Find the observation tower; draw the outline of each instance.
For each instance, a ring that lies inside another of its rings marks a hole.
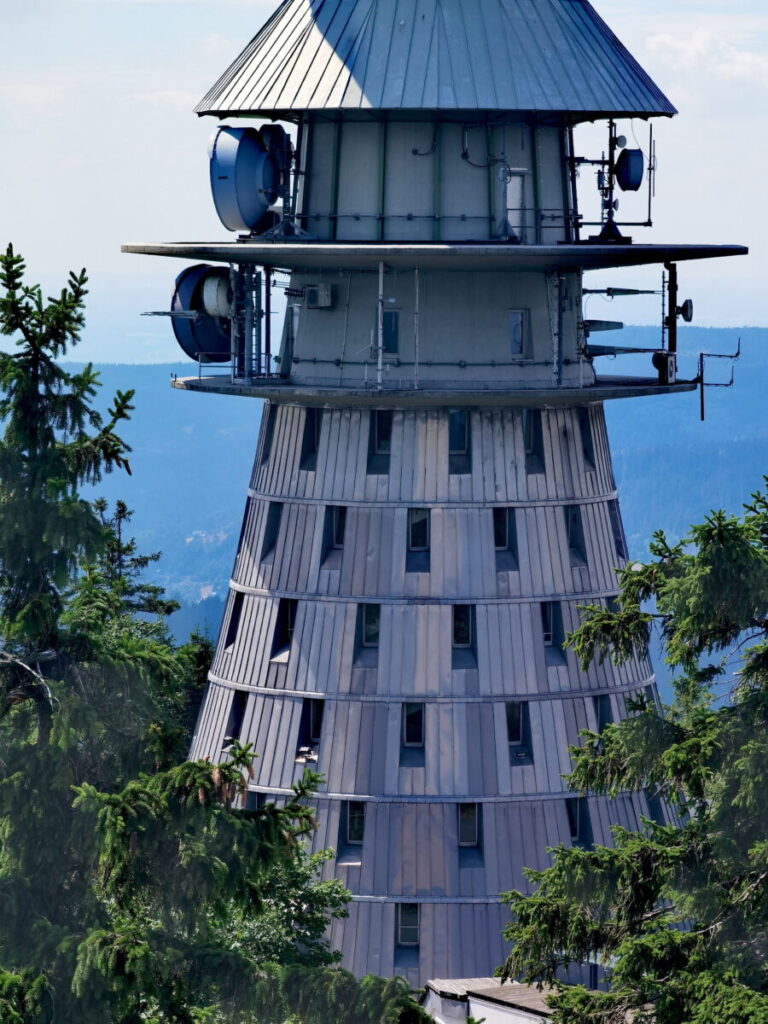
[[[616,198],[649,186],[655,165],[620,137],[618,121],[673,116],[675,109],[585,0],[286,0],[196,108],[219,119],[210,152],[213,199],[229,235],[221,242],[128,245],[123,250],[194,260],[177,279],[170,316],[178,341],[199,367],[174,387],[266,399],[224,621],[191,754],[218,759],[230,736],[253,742],[258,755],[249,801],[282,800],[307,764],[322,773],[315,847],[337,850],[327,869],[353,891],[349,919],[333,924],[332,939],[354,973],[404,974],[416,985],[430,977],[487,976],[504,960],[502,891],[526,886],[522,868],[547,866],[547,846],[611,842],[611,824],[632,828],[665,812],[651,794],[580,799],[562,784],[579,731],[624,718],[628,696],[655,695],[653,671],[645,659],[580,668],[563,639],[579,622],[578,605],[613,601],[626,551],[603,413],[604,401],[688,391],[704,382],[677,377],[677,324],[692,308],[678,299],[678,263],[746,252],[741,247],[640,244],[617,219]],[[665,267],[665,311],[661,344],[647,355],[647,376],[601,376],[594,359],[635,350],[594,343],[595,332],[620,325],[583,319],[584,271],[644,265]],[[608,122],[606,153],[588,161],[574,150],[573,126],[596,119]],[[597,172],[602,214],[591,232],[579,213],[577,181]],[[281,332],[271,329],[274,288],[284,288],[288,307]]]

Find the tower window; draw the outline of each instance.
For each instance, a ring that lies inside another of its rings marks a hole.
[[[381,607],[379,604],[362,604],[362,643],[364,647],[371,648],[379,647]]]
[[[325,568],[339,568],[341,563],[341,555],[344,545],[346,528],[347,510],[346,506],[326,506],[324,516],[321,565]]]
[[[348,801],[346,805],[346,841],[348,845],[360,845],[364,842],[365,820],[365,803],[362,801]]]
[[[570,560],[571,567],[580,567],[587,565],[586,550],[583,528],[582,509],[577,505],[564,506],[564,513]]]
[[[627,548],[617,500],[613,499],[608,502],[609,515],[617,557],[625,561],[627,557]]]
[[[524,447],[527,473],[532,474],[544,472],[544,451],[543,436],[542,413],[540,409],[523,409],[523,418]]]
[[[514,359],[524,358],[527,354],[527,349],[526,312],[522,310],[510,310],[508,313],[508,331],[509,349],[511,357]]]
[[[300,463],[300,469],[312,471],[316,469],[323,412],[319,409],[314,407],[306,407]]]
[[[523,742],[523,726],[522,703],[518,701],[506,702],[506,716],[508,739],[509,745],[520,746]]]
[[[517,571],[519,566],[518,559],[518,549],[515,508],[495,507],[493,511],[494,544],[496,555],[496,571]]]
[[[266,416],[261,453],[260,464],[263,465],[268,462],[271,453],[277,410],[277,406],[270,402]]]
[[[289,652],[294,632],[298,602],[294,599],[286,599],[282,598],[279,602],[273,639],[272,657]]]
[[[235,690],[233,694],[225,732],[225,740],[236,741],[240,739],[248,698],[248,692],[243,690]]]
[[[613,722],[613,716],[611,707],[610,696],[607,694],[604,694],[593,697],[593,702],[597,723],[597,732],[602,733],[607,726]]]
[[[383,316],[383,352],[387,355],[396,355],[399,350],[399,311],[395,310],[385,310]]]
[[[345,535],[347,510],[345,506],[332,506],[332,547],[340,551],[343,548]]]
[[[543,602],[541,606],[542,630],[547,664],[551,665],[558,664],[563,664],[565,660],[563,651],[564,635],[561,604],[557,602]]]
[[[479,806],[475,803],[459,803],[458,808],[458,841],[460,847],[476,847],[480,846],[479,825]]]
[[[586,470],[594,470],[596,465],[595,460],[594,442],[589,408],[581,406],[577,408],[576,412],[581,442],[582,454]]]
[[[532,763],[529,714],[528,702],[514,701],[507,701],[505,706],[507,733],[509,748],[510,764],[515,765]]]
[[[262,562],[267,561],[274,557],[281,519],[282,514],[283,504],[279,502],[270,502],[268,507],[262,544],[261,557]]]
[[[471,472],[471,452],[470,413],[465,409],[449,411],[449,474],[466,474]]]
[[[397,907],[396,935],[397,945],[408,947],[417,947],[419,943],[420,919],[420,906],[416,903],[399,903]]]
[[[423,703],[404,703],[402,717],[402,742],[405,747],[424,748],[424,716],[425,708]]]
[[[305,698],[302,703],[302,707],[297,750],[297,761],[317,761],[317,749],[320,742],[324,712],[324,703],[323,699]]]
[[[572,797],[565,800],[569,828],[570,838],[572,845],[590,849],[593,840],[590,813],[587,799],[583,797]]]
[[[423,508],[413,508],[408,510],[408,549],[412,552],[430,552],[430,510]]]
[[[225,653],[231,653],[237,637],[244,599],[244,594],[240,591],[236,591],[233,598],[231,611],[224,643],[224,647]]]
[[[367,474],[385,474],[389,472],[389,464],[391,449],[393,415],[391,410],[372,410],[370,414],[367,470]]]
[[[452,605],[452,645],[456,648],[471,648],[473,644],[473,640],[471,606],[467,605]]]

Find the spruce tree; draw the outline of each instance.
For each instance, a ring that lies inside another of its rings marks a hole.
[[[766,1024],[768,1020],[768,491],[755,494],[741,517],[713,512],[678,544],[670,544],[662,532],[654,535],[650,562],[629,564],[620,574],[619,610],[596,606],[585,609],[582,625],[569,640],[586,667],[594,657],[621,662],[647,643],[651,629],[658,628],[675,676],[673,704],[659,709],[640,694],[630,703],[631,717],[596,734],[585,733],[583,746],[573,749],[572,787],[580,793],[616,794],[645,789],[667,806],[666,820],[646,821],[638,833],[615,827],[611,848],[557,848],[551,869],[529,873],[533,892],[507,894],[514,918],[505,935],[515,945],[504,967],[506,975],[552,984],[567,965],[599,959],[607,972],[608,991],[599,993],[563,986],[554,1001],[556,1024],[647,1022],[664,1024]]]

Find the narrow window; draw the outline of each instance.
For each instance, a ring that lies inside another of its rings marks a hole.
[[[646,789],[646,797],[648,805],[648,817],[656,824],[664,827],[667,823],[666,816],[664,812],[664,805],[659,795]]]
[[[429,552],[430,546],[430,510],[423,508],[408,509],[408,549],[412,552]]]
[[[405,747],[414,748],[424,748],[424,713],[425,709],[423,703],[404,703],[402,714],[402,742]]]
[[[523,409],[523,425],[526,466],[526,472],[532,474],[544,472],[544,453],[543,436],[542,413],[540,409]]]
[[[576,413],[581,441],[581,447],[584,463],[587,470],[595,470],[595,454],[589,407],[577,407]]]
[[[263,465],[268,462],[271,453],[277,410],[277,406],[272,403],[269,403],[264,424],[263,442],[262,445],[260,463]]]
[[[452,610],[452,643],[454,648],[471,648],[473,644],[471,606],[467,605],[453,605]]]
[[[619,559],[626,560],[627,556],[627,548],[617,500],[613,499],[608,502],[609,513],[614,542],[617,555]]]
[[[385,310],[383,316],[383,353],[389,355],[396,355],[399,350],[399,311],[395,310]]]
[[[470,426],[470,414],[466,409],[449,411],[449,474],[466,474],[471,472],[471,449]]]
[[[235,690],[233,694],[227,723],[225,733],[225,742],[229,743],[240,739],[248,698],[248,692],[243,690]]]
[[[505,705],[507,733],[510,761],[510,765],[532,764],[532,750],[530,734],[529,709],[527,702],[513,701],[508,701]]]
[[[294,629],[298,602],[294,599],[283,599],[279,600],[272,648],[272,657],[289,651],[291,645]]]
[[[573,846],[588,848],[592,847],[592,832],[590,814],[587,799],[582,797],[573,797],[565,800],[571,842]]]
[[[362,643],[364,647],[371,648],[375,648],[379,646],[381,608],[380,604],[362,604]]]
[[[522,310],[510,310],[508,313],[508,329],[509,349],[511,357],[515,359],[523,358],[526,354],[526,313]]]
[[[314,407],[306,407],[302,444],[300,466],[302,470],[312,471],[316,469],[320,435],[323,414],[322,410]]]
[[[458,808],[458,839],[460,847],[479,847],[479,809],[477,803],[459,803]]]
[[[415,947],[419,946],[420,905],[415,903],[398,903],[397,908],[396,937],[398,946]]]
[[[392,432],[393,415],[391,410],[372,410],[370,414],[367,470],[367,474],[385,474],[389,472]]]
[[[236,591],[233,598],[231,611],[224,644],[225,653],[231,653],[237,637],[244,599],[244,595],[241,591]]]
[[[507,571],[517,571],[519,566],[518,559],[518,549],[515,508],[495,507],[493,511],[494,544],[496,556],[496,572]]]
[[[571,567],[580,567],[587,565],[586,550],[583,528],[582,509],[577,505],[564,506],[564,514]]]
[[[324,711],[324,703],[323,699],[305,698],[302,703],[302,707],[297,748],[297,761],[317,761],[317,751],[320,741]]]
[[[612,724],[613,720],[610,698],[609,694],[604,694],[593,697],[593,702],[597,724],[597,732],[602,733],[608,724]]]
[[[557,602],[543,602],[541,606],[542,630],[547,664],[564,664],[565,660],[563,648],[564,640],[564,635],[561,604]]]
[[[339,550],[343,549],[346,525],[346,518],[347,510],[345,506],[332,506],[332,544],[333,548]]]
[[[347,818],[346,823],[346,841],[348,845],[360,845],[364,842],[365,819],[365,803],[362,801],[348,801],[346,805],[346,814]]]
[[[273,560],[278,536],[282,513],[283,504],[279,502],[270,502],[268,507],[262,544],[261,559],[262,562]]]

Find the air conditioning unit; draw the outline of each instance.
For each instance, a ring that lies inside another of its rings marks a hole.
[[[305,286],[304,292],[305,302],[306,309],[330,309],[333,305],[333,292],[331,284],[313,284]]]

